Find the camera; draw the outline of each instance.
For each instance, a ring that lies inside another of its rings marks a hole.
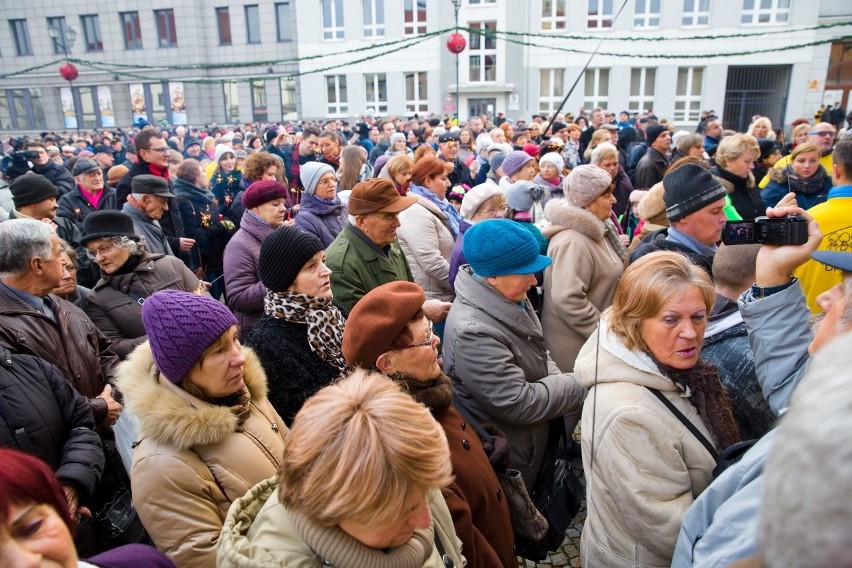
[[[727,245],[752,244],[787,245],[801,245],[808,241],[808,221],[803,217],[799,215],[780,218],[771,218],[764,216],[758,217],[750,221],[727,221],[722,232],[722,242]]]

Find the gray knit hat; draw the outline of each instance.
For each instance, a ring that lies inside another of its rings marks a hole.
[[[664,190],[663,196],[666,207],[666,216],[670,222],[675,222],[726,196],[726,191],[723,185],[707,169],[696,164],[685,164],[666,174],[662,181]]]
[[[600,167],[592,165],[580,165],[571,171],[564,181],[565,196],[571,204],[577,207],[584,208],[593,202],[607,190],[612,182],[610,175]]]
[[[318,182],[325,173],[329,172],[333,174],[334,170],[330,165],[320,162],[309,162],[300,166],[300,178],[306,194],[314,195]]]

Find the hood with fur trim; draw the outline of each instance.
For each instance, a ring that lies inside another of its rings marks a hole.
[[[196,398],[161,376],[155,365],[149,343],[145,342],[135,349],[119,367],[116,382],[118,387],[124,395],[127,408],[137,419],[139,424],[138,439],[151,438],[180,450],[185,450],[197,446],[204,446],[218,443],[236,431],[240,423],[239,417],[229,407],[217,406]],[[246,359],[244,366],[244,381],[252,403],[257,403],[264,400],[267,395],[267,382],[265,373],[257,357],[251,349],[243,346],[242,351]]]
[[[571,205],[565,198],[550,200],[545,207],[545,217],[552,223],[541,231],[548,240],[558,233],[565,230],[573,230],[593,240],[599,241],[604,238],[606,228],[603,222],[587,210]]]
[[[653,186],[639,202],[635,207],[635,213],[639,218],[657,225],[668,226],[668,221],[666,215],[666,207],[664,199],[664,188],[661,181]]]

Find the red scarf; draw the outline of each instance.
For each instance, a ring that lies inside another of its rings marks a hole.
[[[150,163],[145,163],[148,168],[150,173],[155,176],[160,177],[167,180],[169,179],[169,173],[168,166],[163,167]]]

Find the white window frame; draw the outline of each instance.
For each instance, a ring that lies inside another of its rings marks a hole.
[[[387,75],[384,73],[369,73],[364,75],[366,104],[367,108],[374,108],[376,115],[386,115],[388,111],[387,92]],[[379,85],[384,82],[384,98],[382,98],[382,90]],[[371,90],[373,96],[370,97]]]
[[[611,72],[610,68],[587,68],[584,74],[584,86],[583,107],[590,111],[597,107],[606,109],[608,106]],[[587,80],[590,73],[593,78],[592,91],[590,94],[586,87],[588,87]],[[605,86],[605,94],[603,91],[602,86]]]
[[[628,111],[631,115],[635,113],[642,113],[654,106],[656,74],[657,68],[653,67],[643,67],[641,68],[631,68],[631,74],[629,95],[628,102]],[[638,94],[634,95],[634,71],[639,71],[638,76]],[[649,85],[651,89],[650,95],[646,92]]]
[[[793,0],[768,0],[771,6],[767,8],[760,7],[763,0],[743,0],[743,7],[741,19],[741,25],[746,26],[785,25],[790,24],[790,19]],[[766,17],[766,21],[760,21],[762,17]],[[747,7],[750,3],[751,7]]]
[[[343,4],[344,0],[321,0],[321,14],[323,25],[323,41],[329,41],[344,40],[344,27]],[[328,11],[329,18],[326,20],[326,11]]]
[[[295,77],[282,77],[279,81],[279,87],[281,92],[282,112],[282,119],[287,120],[292,120],[296,118],[298,110],[297,95]]]
[[[539,113],[545,113],[549,116],[553,115],[564,97],[565,91],[565,68],[541,68],[539,71]]]
[[[486,48],[487,38],[483,35],[478,36],[479,47],[474,50],[474,38],[472,33],[469,43],[468,70],[468,78],[471,83],[492,83],[497,81],[498,71],[498,54],[496,37],[493,40],[493,47]],[[487,21],[469,22],[467,27],[472,28],[478,25],[480,30],[484,30],[489,29],[490,24],[492,31],[497,29],[496,21],[491,20]],[[485,60],[488,56],[493,58],[494,75],[493,79],[487,79]],[[476,80],[470,76],[473,71],[472,58],[479,57],[479,76]]]
[[[543,31],[565,30],[567,27],[567,0],[542,0],[542,9],[540,29]],[[547,10],[547,3],[550,2],[549,13]],[[562,15],[560,17],[560,7]]]
[[[427,0],[404,0],[404,20],[406,15],[410,13],[412,20],[409,22],[404,21],[403,35],[408,36],[427,33]],[[419,19],[420,9],[422,8],[423,14],[423,20]]]
[[[710,23],[711,0],[683,0],[682,28],[705,28],[709,27]],[[705,18],[704,22],[700,21]]]
[[[406,86],[406,112],[411,114],[423,112],[428,112],[428,74],[424,71],[414,71],[404,73],[404,79]],[[424,92],[420,92],[421,77],[423,81]],[[412,82],[412,88],[409,93],[408,84],[409,78]]]
[[[385,38],[385,4],[384,0],[362,0],[363,14],[363,37],[367,39]]]
[[[587,0],[587,30],[594,30],[611,29],[614,16],[614,0]],[[593,15],[592,11],[593,7],[596,11]]]
[[[661,4],[662,0],[635,0],[634,29],[659,29],[661,20]]]
[[[225,120],[229,123],[238,123],[240,119],[239,88],[236,81],[223,81],[222,83],[224,96],[225,108]]]
[[[481,5],[496,4],[498,0],[468,0],[468,4],[471,5]]]
[[[678,67],[678,78],[676,85],[675,104],[673,114],[673,119],[676,123],[683,124],[695,123],[699,122],[701,113],[701,104],[703,93],[703,84],[705,73],[705,67]],[[695,86],[695,78],[696,70],[700,70],[701,74],[700,83],[698,86],[698,94],[694,94]],[[682,72],[687,73],[684,92],[680,92],[680,76]]]
[[[339,116],[348,114],[348,89],[346,75],[328,75],[324,77],[326,81],[327,106],[328,116]],[[334,86],[334,101],[329,96],[329,87]]]

